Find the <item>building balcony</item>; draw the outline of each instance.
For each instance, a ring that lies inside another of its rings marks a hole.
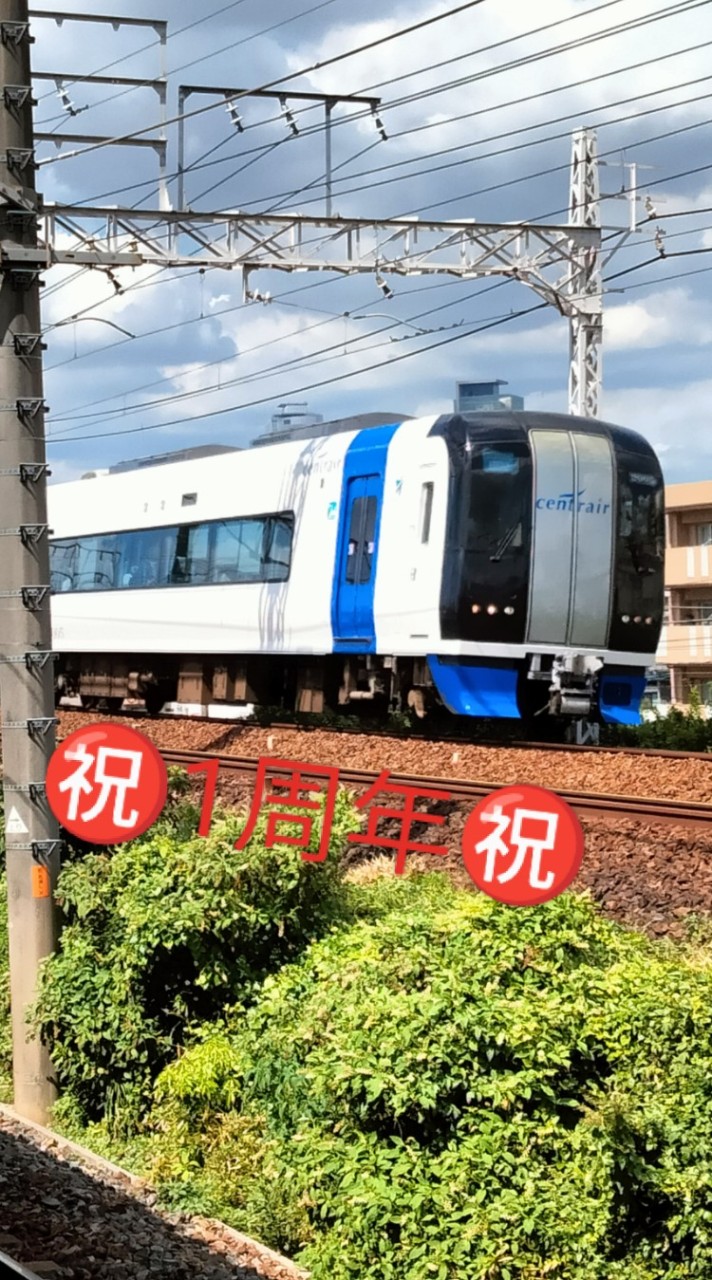
[[[697,667],[709,665],[712,670],[712,624],[672,624],[663,627],[656,656],[656,664],[663,666],[693,665]]]
[[[669,588],[700,585],[712,585],[712,545],[696,545],[695,546],[667,547],[665,555],[665,585]]]

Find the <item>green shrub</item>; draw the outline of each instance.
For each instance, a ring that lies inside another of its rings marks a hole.
[[[176,801],[161,821],[142,838],[110,852],[91,854],[64,867],[57,890],[66,920],[59,953],[44,964],[36,1016],[64,1089],[69,1091],[87,1122],[107,1116],[113,1127],[134,1124],[149,1096],[152,1078],[175,1054],[190,1024],[218,1017],[226,1004],[247,1000],[264,974],[298,953],[339,911],[339,852],[346,831],[358,827],[348,799],[338,796],[329,856],[324,864],[312,865],[302,859],[300,850],[282,845],[266,850],[264,816],[244,851],[233,846],[244,825],[244,815],[216,815],[209,838],[196,837],[197,809],[184,798]],[[317,849],[322,820],[316,816],[310,848]]]
[[[709,958],[654,944],[604,921],[587,899],[566,895],[543,907],[517,911],[455,889],[439,875],[364,888],[365,917],[315,942],[297,962],[266,978],[258,1001],[239,1019],[211,1029],[163,1072],[156,1085],[154,1173],[172,1203],[205,1204],[244,1230],[300,1255],[319,1280],[610,1280],[679,1280],[712,1275],[712,1113],[712,971]]]
[[[635,727],[604,727],[601,737],[602,744],[621,745],[683,751],[707,752],[712,750],[712,720],[702,717],[699,694],[693,689],[690,695],[690,706],[685,709],[674,707],[664,716],[656,712],[654,719],[646,721]]]

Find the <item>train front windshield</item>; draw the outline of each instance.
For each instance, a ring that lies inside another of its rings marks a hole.
[[[450,456],[450,491],[441,598],[442,638],[498,644],[562,646],[586,651],[649,654],[656,650],[662,618],[664,551],[663,480],[654,450],[632,431],[601,423],[597,429],[579,419],[545,415],[480,414],[444,418],[436,426],[447,442]]]
[[[632,652],[653,652],[657,646],[661,627],[664,590],[664,556],[665,548],[663,479],[653,452],[623,448],[617,443],[616,451],[618,502],[615,541],[614,591],[609,643],[610,648]]]
[[[449,605],[443,617],[444,633],[462,639],[517,643],[523,639],[526,619],[529,578],[532,472],[530,451],[525,438],[503,441],[469,440],[458,477],[456,506],[460,515],[451,527],[452,540],[447,559],[450,571]]]

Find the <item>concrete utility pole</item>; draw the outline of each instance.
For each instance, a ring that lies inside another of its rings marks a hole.
[[[35,192],[28,0],[0,0],[0,241],[0,533],[0,699],[4,809],[9,916],[14,1092],[15,1110],[33,1121],[46,1122],[55,1094],[49,1057],[37,1040],[28,1040],[26,1014],[35,997],[38,962],[56,948],[56,921],[53,894],[59,863],[58,828],[46,804],[44,778],[55,743],[49,588],[49,555],[46,504],[46,476],[38,262],[22,262],[23,253],[37,246],[37,199]]]

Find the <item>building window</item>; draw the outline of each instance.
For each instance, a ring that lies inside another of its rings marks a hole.
[[[695,526],[696,540],[696,545],[712,545],[712,523],[700,523]]]
[[[153,588],[167,586],[286,581],[290,571],[294,518],[292,513],[202,523],[53,540],[50,544],[51,587],[54,593]]]
[[[683,624],[702,624],[709,625],[712,621],[712,600],[698,599],[684,600],[678,604],[677,611],[679,616],[677,620]]]

